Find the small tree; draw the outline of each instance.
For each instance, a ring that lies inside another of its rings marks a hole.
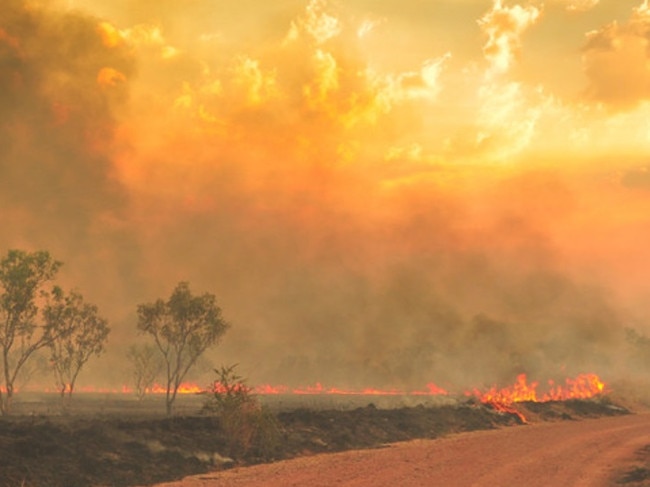
[[[221,310],[217,304],[215,296],[207,293],[200,296],[193,296],[187,282],[180,282],[176,287],[167,301],[160,299],[152,303],[139,305],[137,309],[138,317],[138,329],[152,336],[157,347],[162,353],[166,371],[166,414],[171,414],[178,389],[187,373],[205,351],[216,343],[230,326],[222,317]]]
[[[127,359],[130,363],[133,376],[133,380],[136,394],[139,400],[143,399],[146,393],[153,385],[156,378],[162,370],[163,366],[163,362],[159,350],[153,345],[143,344],[145,345],[131,345],[127,351]]]
[[[14,384],[19,373],[29,358],[40,349],[48,345],[61,331],[56,329],[51,323],[43,323],[39,316],[39,302],[48,292],[46,288],[47,283],[53,280],[62,264],[54,260],[47,251],[39,251],[31,253],[19,250],[11,250],[0,262],[0,348],[5,395],[0,388],[0,414],[6,415],[9,411],[14,393]]]
[[[66,296],[59,288],[55,288],[48,303],[44,309],[44,316],[47,326],[64,332],[53,337],[49,344],[51,361],[62,399],[68,392],[68,398],[72,396],[76,380],[81,369],[93,355],[100,355],[104,350],[104,346],[110,331],[106,320],[100,317],[96,306],[85,302],[82,295],[74,291]]]

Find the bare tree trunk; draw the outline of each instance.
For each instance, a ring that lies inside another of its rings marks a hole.
[[[172,403],[174,403],[170,400],[169,395],[166,398],[166,412],[167,416],[171,416],[172,412]]]
[[[171,397],[170,385],[168,382],[166,393],[166,414],[171,417],[172,411],[172,406],[173,400]]]
[[[6,385],[6,394],[3,406],[2,415],[6,415],[10,414],[13,395],[14,391],[13,382],[11,382]]]
[[[0,396],[0,414],[3,416],[9,414],[10,410],[11,403],[11,399],[13,394],[13,384],[11,379],[11,375],[9,371],[8,349],[4,348],[3,353],[4,378],[5,386],[5,393],[4,397]]]

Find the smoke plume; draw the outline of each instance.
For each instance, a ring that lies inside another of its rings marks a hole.
[[[381,57],[389,51],[390,21],[363,16],[362,2],[352,12],[323,1],[288,2],[251,14],[225,7],[225,2],[112,2],[110,6],[84,1],[78,9],[18,0],[3,0],[0,11],[0,248],[46,249],[65,263],[61,278],[97,304],[114,329],[106,353],[79,381],[118,384],[129,380],[124,363],[125,347],[137,340],[135,305],[168,296],[178,281],[188,280],[194,291],[215,293],[232,328],[221,345],[206,357],[207,366],[238,362],[250,381],[302,385],[318,382],[345,387],[420,387],[430,381],[456,389],[510,380],[523,371],[535,379],[558,378],[586,371],[614,375],[624,370],[625,329],[631,316],[644,317],[647,309],[626,307],[633,301],[625,266],[612,256],[614,229],[621,229],[632,242],[645,235],[641,219],[603,212],[601,205],[647,207],[645,192],[637,192],[629,177],[643,167],[627,155],[606,169],[554,148],[581,146],[610,122],[592,99],[628,106],[604,77],[611,50],[596,46],[604,39],[625,35],[625,46],[638,40],[632,29],[604,29],[589,35],[585,49],[592,98],[567,100],[524,83],[513,69],[525,47],[527,31],[544,19],[539,8],[496,4],[479,19],[468,19],[476,38],[475,60],[457,59],[452,46],[433,45],[429,56],[406,68]],[[564,2],[573,13],[594,10],[596,2]],[[647,90],[639,89],[629,96],[644,98]],[[549,138],[549,152],[537,151]]]

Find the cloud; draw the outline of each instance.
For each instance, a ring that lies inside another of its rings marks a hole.
[[[634,108],[642,101],[650,98],[650,8],[646,2],[635,8],[629,20],[621,24],[615,21],[587,34],[583,52],[583,63],[585,72],[589,80],[586,96],[592,101],[601,102],[615,110],[628,110]]]
[[[380,25],[386,22],[386,19],[365,19],[360,24],[357,29],[357,37],[362,38],[370,35]]]
[[[479,92],[481,103],[477,116],[478,131],[477,136],[477,144],[480,151],[495,160],[505,161],[518,154],[528,147],[536,134],[538,123],[545,110],[545,98],[542,93],[530,92],[519,83],[513,82],[487,83]]]
[[[159,157],[167,159],[166,151],[159,155],[144,155],[139,149],[148,150],[139,142],[150,129],[169,122],[169,131],[175,131],[185,123],[196,124],[196,130],[222,137],[225,145],[237,147],[231,137],[236,133],[248,138],[246,152],[253,139],[264,145],[279,134],[291,141],[287,148],[318,155],[317,161],[330,154],[330,165],[352,160],[360,151],[359,137],[368,138],[367,127],[375,127],[378,141],[389,119],[410,118],[424,103],[435,105],[443,88],[442,78],[451,53],[426,60],[417,69],[389,72],[373,70],[358,53],[359,39],[354,28],[344,28],[347,24],[329,12],[324,2],[311,2],[304,13],[291,23],[297,34],[319,42],[273,41],[254,56],[225,46],[217,58],[207,57],[199,58],[192,49],[184,49],[171,61],[157,55],[150,56],[151,49],[171,44],[165,31],[160,29],[122,29],[122,36],[141,58],[135,89],[146,85],[146,91],[140,99],[151,105],[139,107],[134,118],[144,117],[133,130],[141,134],[132,144],[134,151],[129,163],[119,164],[130,184],[136,184],[136,174],[142,174],[142,184],[146,184],[150,164]],[[155,115],[171,95],[174,118],[165,121]],[[266,171],[266,167],[245,163],[240,166],[246,172]],[[386,141],[376,143],[379,158],[391,145]],[[291,159],[287,159],[273,171],[290,171]],[[147,113],[151,113],[154,119],[147,122]],[[184,137],[186,130],[180,130],[179,139]],[[209,170],[207,161],[200,170]],[[317,34],[325,30],[332,35]]]
[[[408,99],[417,99],[429,101],[435,101],[441,90],[440,77],[445,65],[446,61],[451,58],[451,53],[446,53],[439,58],[427,60],[423,65],[420,71],[414,72],[401,73],[397,77],[397,89],[394,95],[395,100]]]
[[[495,74],[507,72],[511,66],[521,47],[521,36],[526,29],[535,24],[541,14],[539,9],[531,5],[524,7],[517,5],[510,7],[504,6],[502,0],[494,0],[492,9],[483,16],[478,22],[481,29],[489,37],[483,49],[484,54]]]
[[[232,83],[236,90],[242,92],[242,104],[246,106],[257,106],[265,103],[277,94],[275,70],[270,70],[265,72],[261,69],[259,61],[245,56],[242,56],[237,59],[233,68],[233,74]],[[206,87],[208,93],[219,95],[221,88],[221,84],[213,84],[210,86]]]
[[[317,44],[315,45],[321,45],[341,34],[342,26],[338,18],[326,12],[327,3],[326,0],[311,0],[307,6],[304,14],[291,23],[291,27],[286,37],[285,42],[293,42],[298,41],[303,35]]]
[[[574,12],[585,12],[593,8],[600,3],[600,0],[555,0],[551,3],[555,3],[564,5],[567,11]]]
[[[484,164],[501,163],[512,160],[529,150],[539,135],[540,122],[544,120],[552,104],[549,97],[540,86],[530,86],[517,79],[517,71],[513,69],[522,48],[522,38],[525,32],[539,20],[542,11],[531,5],[525,7],[520,5],[506,6],[500,1],[494,1],[491,8],[478,21],[482,34],[487,38],[483,47],[483,55],[488,65],[484,68],[476,64],[467,66],[463,71],[462,76],[451,89],[449,95],[464,100],[453,108],[463,108],[462,117],[466,124],[459,127],[446,138],[443,148],[444,157],[451,160],[480,162]]]
[[[303,92],[307,101],[313,108],[326,102],[330,94],[338,90],[339,86],[339,69],[336,60],[332,54],[318,49],[313,55],[312,60],[315,75],[314,79],[303,87]]]

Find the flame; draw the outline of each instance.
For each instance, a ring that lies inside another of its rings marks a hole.
[[[557,384],[553,381],[548,381],[549,390],[544,393],[538,393],[539,382],[534,381],[529,383],[526,374],[520,374],[513,385],[503,388],[491,387],[485,391],[477,388],[463,392],[465,396],[477,398],[481,403],[491,406],[494,410],[517,415],[524,424],[527,420],[512,404],[526,401],[535,402],[563,401],[571,399],[589,399],[607,392],[606,384],[596,374],[588,373],[565,379],[564,385]],[[260,395],[329,395],[352,396],[446,396],[450,394],[447,390],[430,381],[423,389],[409,390],[372,388],[350,389],[326,386],[318,382],[313,385],[302,387],[290,387],[286,385],[276,385],[264,384],[251,387],[244,385],[235,385],[235,390],[238,387],[245,388],[248,393]],[[178,387],[177,394],[199,394],[225,392],[225,387],[217,381],[208,388],[193,382],[184,382]],[[85,386],[75,387],[75,393],[131,394],[135,393],[134,388],[124,385],[118,388]],[[149,394],[166,394],[166,385],[155,384],[145,391]],[[52,388],[38,389],[29,387],[25,390],[35,392],[57,393],[61,391]],[[0,391],[7,392],[0,385]]]
[[[596,374],[582,374],[574,379],[568,378],[565,381],[565,386],[555,386],[553,382],[549,381],[551,388],[542,398],[542,401],[558,401],[570,399],[586,398],[590,398],[605,392],[605,385]]]
[[[177,394],[197,394],[206,392],[207,388],[198,385],[198,384],[191,382],[183,382],[178,386]],[[161,384],[155,384],[147,389],[147,393],[158,394],[165,394],[167,390],[166,386]]]
[[[285,385],[273,385],[265,384],[252,388],[252,392],[257,394],[264,395],[292,394],[297,395],[356,395],[363,396],[382,395],[387,396],[410,395],[420,396],[429,395],[448,395],[446,390],[432,383],[427,384],[427,389],[410,391],[395,389],[364,388],[360,389],[349,389],[323,386],[319,381],[313,385],[297,388],[291,388]]]
[[[253,389],[241,383],[238,383],[227,386],[219,382],[215,381],[210,392],[217,394],[222,394],[230,392],[235,392],[252,393]]]
[[[474,396],[484,403],[508,405],[519,402],[541,402],[558,401],[572,399],[589,399],[601,394],[605,391],[605,385],[596,374],[581,374],[574,378],[566,378],[564,386],[557,385],[552,381],[548,381],[552,389],[538,397],[537,388],[540,384],[534,381],[528,384],[526,374],[519,374],[514,385],[500,389],[494,386],[484,392],[477,389],[467,392],[467,396]]]
[[[478,389],[466,392],[465,395],[477,397],[483,403],[508,405],[517,402],[523,402],[528,401],[537,402],[536,389],[539,383],[533,382],[529,385],[527,382],[526,374],[519,374],[514,385],[500,389],[495,386],[493,386],[485,392]]]
[[[266,384],[265,385],[261,385],[254,388],[254,390],[257,394],[266,395],[275,395],[286,394],[290,392],[290,389],[286,386],[274,386]]]
[[[519,374],[514,385],[500,389],[494,386],[484,392],[477,389],[466,392],[465,396],[475,396],[481,403],[491,405],[495,410],[517,415],[526,424],[526,418],[511,405],[520,402],[539,402],[562,401],[572,399],[587,399],[595,397],[604,393],[607,388],[597,374],[579,374],[576,378],[566,378],[564,386],[556,384],[552,381],[548,382],[551,389],[547,392],[538,396],[537,389],[539,383],[534,381],[528,384],[526,374]]]
[[[442,388],[431,382],[426,385],[427,390],[421,390],[411,391],[410,395],[422,396],[433,395],[449,395],[448,391]]]

